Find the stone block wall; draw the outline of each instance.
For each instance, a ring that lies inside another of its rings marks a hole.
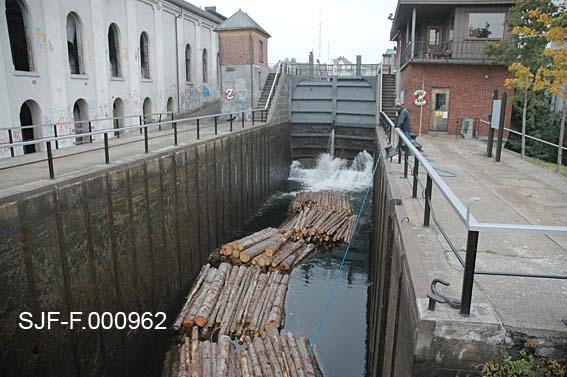
[[[288,177],[290,160],[289,125],[253,127],[219,138],[159,153],[137,161],[38,190],[0,199],[0,348],[0,374],[7,377],[28,375],[87,376],[100,375],[108,366],[126,358],[134,341],[145,331],[70,329],[60,324],[54,324],[51,330],[23,330],[18,327],[20,312],[32,312],[37,323],[41,313],[57,311],[62,321],[72,311],[83,312],[83,322],[89,312],[156,312],[164,310],[173,298],[184,294],[210,252],[232,237],[255,212],[261,204]],[[165,326],[169,325],[175,317],[168,317]]]

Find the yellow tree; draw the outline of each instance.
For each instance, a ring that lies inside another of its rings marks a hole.
[[[549,30],[545,34],[546,38],[549,43],[548,47],[545,49],[544,54],[551,58],[552,63],[547,66],[540,67],[535,75],[534,84],[534,90],[541,90],[562,100],[562,110],[558,143],[558,148],[556,172],[561,173],[562,155],[562,148],[564,144],[565,136],[565,125],[567,110],[567,8],[567,2],[564,0],[559,4],[561,10],[557,15],[551,16],[544,14],[540,15],[539,22],[544,23],[550,26]]]
[[[520,62],[516,62],[509,66],[508,70],[515,75],[513,78],[505,80],[505,86],[511,89],[515,89],[522,93],[523,98],[522,119],[521,144],[521,155],[522,159],[525,159],[525,154],[526,146],[525,141],[527,118],[528,97],[534,83],[534,75],[531,71],[530,68],[524,65]]]
[[[516,100],[522,103],[522,129],[521,136],[522,140],[521,155],[524,160],[526,152],[526,142],[528,103],[533,97],[533,87],[535,74],[540,66],[548,64],[549,60],[543,53],[548,43],[544,34],[549,30],[549,24],[541,22],[542,15],[556,14],[557,7],[552,0],[517,0],[511,9],[506,22],[515,40],[513,45],[503,41],[499,43],[488,43],[485,47],[486,52],[490,55],[495,57],[497,62],[508,65],[508,69],[514,76],[504,82],[507,88],[514,89]]]

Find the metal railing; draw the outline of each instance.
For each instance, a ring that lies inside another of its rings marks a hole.
[[[402,51],[401,58],[401,65],[413,60],[428,61],[445,61],[456,60],[475,61],[491,62],[495,59],[486,54],[484,48],[487,43],[492,43],[485,40],[476,40],[454,41],[454,40],[442,42],[436,45],[431,45],[428,40],[416,40],[415,43],[409,42]],[[412,49],[412,45],[416,46]]]
[[[60,122],[52,123],[45,123],[33,125],[5,127],[0,127],[0,133],[6,132],[8,135],[9,144],[14,144],[15,140],[14,133],[20,133],[19,139],[23,139],[23,130],[32,130],[34,135],[33,140],[41,140],[52,137],[67,136],[73,135],[79,144],[93,143],[93,134],[97,123],[107,123],[112,122],[113,127],[116,131],[115,136],[120,138],[120,127],[116,127],[118,120],[118,125],[128,119],[135,119],[139,120],[140,124],[151,122],[155,119],[160,122],[165,118],[169,118],[173,120],[174,112],[160,112],[162,113],[141,114],[131,115],[120,117],[112,117]],[[73,126],[75,131],[71,134],[60,135],[58,128],[62,126]],[[14,147],[10,147],[10,151],[11,157],[15,157],[15,152]],[[55,149],[59,149],[59,139],[55,139]],[[0,149],[6,147],[4,143],[0,143]],[[34,136],[37,129],[38,135]],[[88,142],[83,139],[88,137]],[[35,145],[33,143],[25,145]],[[20,140],[24,142],[28,140]]]
[[[264,110],[268,110],[270,106],[270,102],[273,94],[278,82],[279,76],[280,75],[282,71],[282,66],[285,64],[280,61],[279,60],[278,64],[274,78],[266,103],[264,107]]]
[[[292,64],[287,64],[287,73],[288,75],[305,77],[314,80],[319,80],[324,81],[328,80],[332,77],[356,77],[361,76],[376,77],[379,72],[379,64],[362,64],[359,66],[360,70],[360,74],[357,73],[357,64],[315,64],[311,65],[307,63],[296,63]]]
[[[434,218],[437,225],[464,270],[460,304],[460,313],[464,316],[469,316],[472,300],[472,292],[475,275],[483,275],[538,278],[567,280],[567,275],[532,274],[503,271],[476,271],[476,261],[478,242],[480,232],[488,232],[553,234],[567,235],[567,227],[546,225],[518,224],[492,223],[480,222],[471,214],[471,205],[480,200],[479,198],[470,198],[466,205],[462,203],[427,160],[399,128],[394,128],[394,124],[385,113],[381,112],[381,116],[386,120],[389,128],[394,129],[398,136],[405,143],[404,162],[404,177],[407,178],[409,167],[409,157],[410,151],[414,157],[413,173],[412,198],[417,198],[419,169],[421,165],[426,172],[427,176],[425,189],[424,226],[429,226],[432,211],[431,200],[433,185],[434,184],[466,228],[467,232],[466,252],[464,260],[453,245],[438,221]],[[400,148],[398,156],[400,162],[402,157]]]
[[[255,112],[261,112],[260,122],[267,121],[266,109],[251,109],[243,111],[177,119],[173,119],[173,113],[170,120],[147,123],[143,123],[143,116],[140,117],[140,124],[126,126],[118,128],[108,128],[90,131],[86,133],[44,137],[44,138],[25,141],[0,144],[0,149],[9,148],[12,152],[14,148],[32,145],[45,145],[46,158],[18,163],[0,168],[0,171],[12,169],[27,165],[47,162],[50,179],[55,179],[55,160],[104,149],[105,164],[110,164],[110,148],[108,134],[112,134],[139,129],[144,138],[121,143],[115,147],[144,141],[144,152],[149,154],[149,140],[173,135],[173,145],[178,146],[178,134],[194,131],[196,132],[196,139],[200,140],[202,129],[214,128],[214,135],[218,135],[219,122],[225,122],[229,124],[229,132],[233,132],[233,122],[240,120],[241,128],[245,128],[246,114],[250,114],[252,125],[255,125]],[[85,151],[73,152],[56,157],[53,156],[53,145],[61,141],[81,137],[91,137],[95,135],[103,135],[103,147],[91,149]],[[149,127],[157,127],[160,132],[163,126],[171,125],[172,132],[149,137],[148,131]],[[212,124],[200,124],[204,120],[212,120]],[[2,159],[4,161],[11,158],[15,159],[23,156],[13,156]],[[112,119],[123,119],[121,118],[108,118]]]

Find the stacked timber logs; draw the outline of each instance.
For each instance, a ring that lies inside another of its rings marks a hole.
[[[186,335],[180,345],[176,347],[173,362],[169,372],[163,374],[170,377],[214,376],[218,377],[231,376],[267,376],[314,377],[322,374],[314,354],[309,354],[310,345],[308,339],[294,336],[290,333],[281,336],[277,330],[270,330],[261,336],[253,339],[246,337],[243,345],[238,351],[228,336],[220,335],[217,342],[205,341],[200,340],[197,328],[193,326],[190,338]]]
[[[316,244],[323,248],[331,248],[337,243],[341,242],[345,243],[349,242],[355,229],[356,215],[352,214],[350,202],[348,198],[345,194],[331,191],[323,191],[319,192],[300,192],[290,206],[291,212],[298,213],[282,226],[282,230],[290,232],[292,240],[298,240],[303,239],[307,242]]]
[[[332,191],[319,191],[317,192],[303,191],[298,193],[290,205],[291,212],[297,213],[307,208],[319,210],[346,211],[350,215],[352,212],[350,201],[347,195],[343,193]]]
[[[202,328],[206,331],[217,331],[221,335],[233,335],[240,337],[259,334],[270,329],[282,327],[285,315],[284,307],[286,293],[290,276],[277,271],[265,273],[260,269],[221,263],[217,269],[208,264],[203,267],[189,295],[185,304],[175,322],[173,328],[178,331],[196,326]]]
[[[289,240],[290,232],[285,231],[281,231],[275,228],[266,228],[243,238],[228,243],[221,246],[220,253],[220,260],[230,262],[236,265],[253,265],[267,270],[274,271],[279,270],[288,271],[295,265],[311,253],[314,249],[314,245],[306,245],[304,240],[297,240],[297,242],[293,242]]]

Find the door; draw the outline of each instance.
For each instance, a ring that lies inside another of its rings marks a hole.
[[[448,132],[449,116],[449,105],[450,89],[433,89],[432,92],[431,110],[430,131]]]

